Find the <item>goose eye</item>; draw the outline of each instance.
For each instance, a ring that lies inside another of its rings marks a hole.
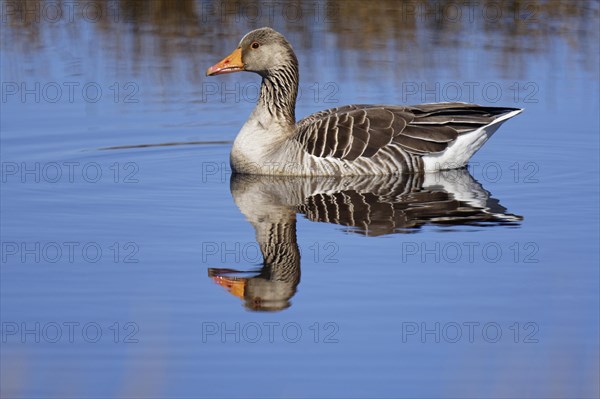
[[[260,45],[258,42],[254,42],[251,44],[251,48],[253,49],[257,49]]]

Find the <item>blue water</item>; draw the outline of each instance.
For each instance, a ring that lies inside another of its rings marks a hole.
[[[2,2],[0,155],[1,159],[1,397],[11,398],[48,397],[77,398],[132,397],[597,397],[600,393],[599,290],[599,10],[597,2],[529,2],[522,11],[501,4],[502,18],[481,17],[495,6],[483,1],[471,18],[448,16],[454,3],[442,2],[440,11],[409,8],[420,2],[371,4],[336,2],[306,4],[302,16],[291,18],[292,8],[274,8],[271,19],[265,3],[179,2],[91,2],[88,11],[103,10],[97,18],[76,10],[73,18],[54,18],[52,2],[33,3],[29,16],[19,14],[13,1]],[[400,226],[381,235],[361,228],[317,221],[301,212],[295,219],[301,274],[295,290],[278,311],[254,312],[228,290],[237,278],[253,278],[264,263],[251,217],[276,219],[290,210],[277,204],[292,191],[258,180],[237,187],[228,165],[231,143],[253,108],[260,79],[247,73],[205,78],[204,70],[228,54],[247,30],[269,24],[286,35],[299,55],[301,78],[297,118],[330,107],[353,103],[407,104],[455,100],[522,108],[526,111],[506,123],[472,160],[467,177],[481,185],[467,190],[440,183],[433,191],[496,200],[513,219],[478,223],[421,221],[417,227]],[[235,269],[245,273],[222,273],[228,280],[217,280],[210,270]],[[252,6],[262,11],[256,23],[251,19]],[[244,203],[244,195],[256,188],[257,196]]]

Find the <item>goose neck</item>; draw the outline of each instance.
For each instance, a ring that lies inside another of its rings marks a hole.
[[[292,63],[288,65],[271,70],[263,76],[257,108],[274,120],[285,125],[294,126],[296,122],[295,115],[295,107],[298,90],[299,75],[297,65]]]

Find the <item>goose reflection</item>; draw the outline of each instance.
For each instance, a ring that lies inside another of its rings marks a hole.
[[[368,236],[379,236],[396,233],[412,232],[424,225],[516,225],[523,218],[510,213],[464,169],[430,174],[390,176],[312,177],[233,175],[231,179],[231,192],[238,207],[255,229],[256,236],[264,261],[261,270],[252,272],[229,269],[209,268],[208,275],[217,283],[225,288],[232,294],[242,299],[246,308],[257,311],[277,311],[288,307],[300,281],[301,267],[296,232],[296,214],[302,214],[311,221],[331,223],[346,226],[347,231]]]

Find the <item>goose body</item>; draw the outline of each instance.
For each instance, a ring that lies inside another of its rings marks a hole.
[[[410,106],[376,105],[349,105],[317,112],[295,123],[295,107],[299,81],[298,62],[292,47],[282,35],[270,28],[261,28],[248,33],[230,55],[207,70],[207,76],[242,71],[252,71],[262,76],[260,95],[256,107],[234,141],[230,159],[232,168],[236,173],[271,175],[324,176],[379,175],[432,172],[465,167],[472,155],[485,143],[504,121],[520,113],[522,109],[503,107],[490,107],[464,103],[435,103]]]

